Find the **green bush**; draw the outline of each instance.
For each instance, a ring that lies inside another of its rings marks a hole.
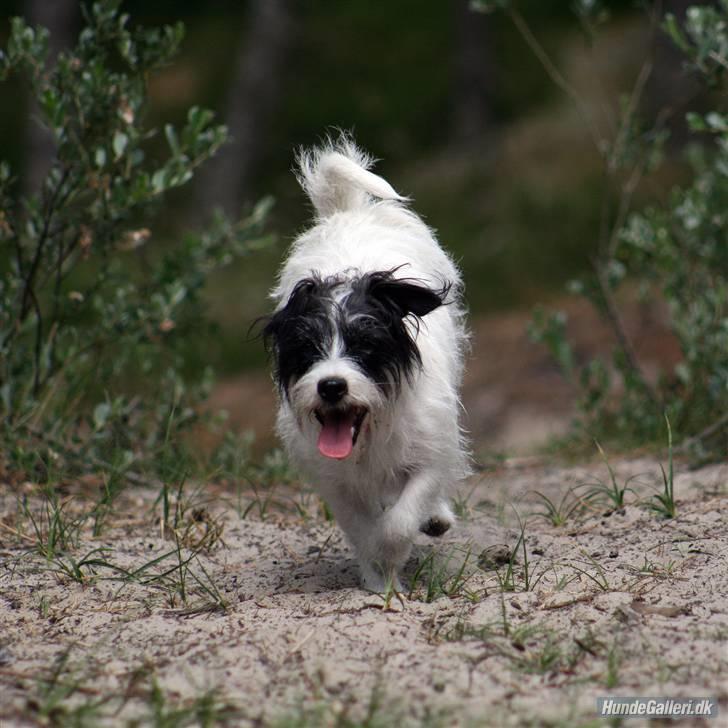
[[[249,252],[262,242],[260,231],[268,205],[266,200],[238,222],[216,214],[209,229],[165,246],[146,226],[166,193],[189,182],[197,168],[223,145],[227,137],[226,127],[214,125],[211,111],[191,107],[184,127],[164,126],[165,152],[158,131],[147,126],[149,76],[171,61],[183,37],[183,26],[131,29],[128,16],[119,11],[120,0],[104,0],[84,9],[85,25],[74,48],[48,59],[48,32],[14,17],[7,47],[0,55],[0,80],[17,74],[27,85],[37,104],[40,121],[53,136],[56,157],[39,193],[21,197],[8,164],[0,164],[0,441],[7,467],[29,470],[109,468],[125,471],[133,463],[167,463],[179,460],[169,452],[177,447],[181,429],[196,419],[195,406],[209,384],[209,371],[187,382],[181,375],[185,351],[203,329],[204,313],[200,294],[210,272]]]
[[[645,124],[639,117],[639,101],[652,65],[646,62],[629,97],[622,100],[619,126],[613,139],[595,138],[603,158],[606,185],[603,223],[593,275],[570,284],[570,291],[585,296],[613,331],[616,343],[611,361],[596,358],[580,366],[568,341],[564,314],[537,311],[530,331],[535,339],[545,344],[579,392],[580,424],[589,435],[600,439],[616,438],[631,445],[664,440],[665,416],[682,441],[682,448],[700,457],[724,456],[728,447],[728,117],[723,110],[688,114],[688,128],[699,135],[689,154],[694,172],[690,185],[674,190],[666,204],[629,214],[633,194],[641,176],[658,164],[666,134],[664,123]],[[717,5],[689,7],[683,23],[669,14],[661,25],[687,57],[689,67],[716,99],[725,101],[725,80],[728,69],[728,0],[722,0]],[[670,325],[682,351],[681,362],[671,371],[662,371],[657,382],[647,379],[623,324],[619,292],[627,284],[646,297],[660,296],[669,311]],[[554,82],[572,97],[588,122],[588,110],[540,45],[512,0],[473,3],[477,10],[507,12]],[[606,17],[601,2],[576,2],[575,11],[589,36]]]

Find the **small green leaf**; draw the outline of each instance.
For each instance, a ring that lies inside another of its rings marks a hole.
[[[93,413],[93,419],[95,430],[101,430],[104,426],[111,412],[111,406],[106,402],[102,402],[95,407]]]
[[[471,0],[469,7],[471,11],[487,14],[492,13],[498,10],[508,9],[510,5],[510,0]]]
[[[174,127],[170,124],[166,124],[164,128],[165,135],[171,151],[174,156],[176,157],[180,155],[180,149],[179,144],[176,133]]]
[[[701,115],[695,112],[688,112],[686,115],[686,120],[691,131],[696,132],[701,132],[706,131],[707,127],[703,118]]]
[[[712,131],[716,131],[723,132],[728,131],[728,118],[721,114],[713,111],[708,113],[705,118],[705,121]]]
[[[663,27],[677,47],[686,52],[689,46],[679,26],[678,22],[673,14],[669,13],[665,17]]]
[[[154,192],[158,194],[164,191],[168,187],[167,180],[167,170],[163,168],[155,172],[151,180],[152,187]]]
[[[128,139],[127,135],[122,132],[118,131],[114,134],[113,141],[113,148],[115,156],[115,160],[120,159],[124,152],[128,144]]]

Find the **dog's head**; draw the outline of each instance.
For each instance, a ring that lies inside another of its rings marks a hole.
[[[263,330],[263,337],[274,360],[274,375],[282,395],[290,405],[302,432],[315,442],[321,455],[342,460],[351,454],[363,431],[371,427],[377,411],[393,401],[407,384],[411,384],[422,364],[417,338],[422,318],[443,304],[450,286],[435,290],[416,280],[395,278],[396,270],[326,278],[313,274],[296,285],[284,306],[269,318]]]

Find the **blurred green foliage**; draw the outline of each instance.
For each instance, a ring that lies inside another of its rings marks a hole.
[[[728,2],[722,0],[718,6],[691,6],[683,24],[669,14],[663,25],[707,86],[720,90],[721,109],[704,113],[690,112],[687,119],[692,132],[708,142],[692,148],[693,179],[690,184],[674,189],[665,204],[634,213],[624,222],[619,218],[595,262],[595,274],[572,283],[571,290],[585,296],[614,330],[617,343],[611,362],[597,357],[579,367],[566,334],[564,315],[537,312],[532,331],[536,339],[547,345],[563,370],[581,392],[582,425],[597,439],[615,437],[634,445],[661,439],[665,421],[682,436],[683,448],[699,458],[725,457],[728,447],[728,225],[728,117],[725,112],[726,75],[728,71]],[[626,332],[617,301],[620,289],[635,284],[645,299],[660,296],[667,306],[671,329],[678,342],[682,357],[674,370],[662,370],[656,383],[645,376]],[[664,141],[664,132],[635,135],[631,122],[625,122],[623,148],[636,151],[616,157],[607,155],[607,164],[634,169],[633,158],[645,158],[647,165],[657,162],[656,148]]]
[[[480,44],[479,60],[492,66],[487,86],[488,122],[480,137],[461,147],[451,136],[459,48],[458,3],[415,0],[384,4],[360,0],[337,2],[289,3],[295,25],[277,107],[259,140],[259,156],[247,198],[273,193],[277,207],[267,218],[284,244],[304,222],[308,208],[289,171],[295,146],[313,144],[333,125],[353,130],[360,144],[384,160],[376,168],[407,196],[462,264],[472,313],[529,304],[547,297],[575,275],[585,279],[581,288],[604,310],[604,294],[649,278],[653,286],[699,293],[706,288],[699,266],[712,265],[695,247],[694,279],[666,276],[665,260],[699,239],[676,215],[679,208],[717,216],[721,192],[716,153],[706,144],[694,156],[696,176],[667,202],[666,184],[685,174],[681,139],[665,146],[664,131],[626,97],[616,113],[620,133],[596,147],[582,120],[602,115],[650,53],[644,10],[657,8],[655,3],[537,0],[474,2],[472,7],[494,6]],[[41,120],[58,134],[78,83],[79,104],[93,104],[93,134],[68,140],[67,156],[79,168],[58,189],[83,188],[78,205],[56,215],[77,260],[61,278],[61,296],[48,291],[38,298],[43,325],[38,338],[34,302],[18,290],[10,298],[20,309],[18,341],[2,367],[23,373],[23,385],[5,389],[5,406],[15,414],[32,405],[46,380],[59,382],[43,411],[44,418],[61,391],[94,406],[85,410],[85,434],[100,425],[100,443],[115,426],[119,443],[126,422],[141,423],[144,403],[122,396],[130,380],[143,392],[184,392],[183,374],[194,381],[210,362],[226,373],[264,364],[262,347],[244,342],[250,321],[268,309],[267,294],[284,248],[259,244],[258,231],[265,207],[240,224],[220,218],[204,236],[183,233],[197,204],[190,173],[224,141],[206,111],[187,112],[197,102],[224,112],[237,49],[248,41],[250,3],[227,0],[206,5],[198,0],[124,1],[122,7],[143,30],[129,32],[141,55],[133,63],[115,45],[87,80],[79,69],[66,68],[66,87],[49,93],[38,85],[62,83],[62,71],[45,78],[31,57],[42,52],[43,38],[14,38],[30,47],[0,88],[0,154],[16,176],[25,165],[27,125],[34,98],[39,98]],[[691,392],[714,392],[700,341],[723,346],[709,306],[701,312],[686,300],[677,308],[690,310],[682,337],[689,372],[665,373],[664,396],[688,401]],[[617,430],[650,437],[662,425],[655,406],[646,411],[634,367],[618,356],[615,362],[594,362],[585,369],[584,409],[614,412],[609,391],[624,377],[637,398],[623,409],[647,418],[639,427],[619,423]],[[687,29],[668,19],[667,29],[718,94],[726,39],[715,32],[723,11],[717,5],[707,14],[689,16]],[[21,187],[5,171],[4,226],[24,237],[21,244],[32,261],[60,170],[55,168],[38,198],[21,201]],[[567,80],[581,79],[579,104],[554,82],[512,12],[535,28],[542,53],[562,69]],[[695,433],[722,401],[711,394],[713,404],[670,414],[677,434]],[[628,224],[620,210],[631,171],[641,166],[653,185],[633,189],[627,209],[639,209],[649,200],[663,200]],[[703,143],[709,135],[722,140],[724,117],[697,103],[691,122]],[[84,345],[88,378],[75,384],[59,377],[67,352],[79,357]],[[118,114],[119,88],[126,83],[140,105],[131,127]],[[11,28],[4,16],[25,11],[22,0],[0,0],[0,39],[8,47]],[[561,361],[569,359],[558,319],[543,323],[542,335],[556,344]],[[90,341],[80,344],[89,327],[106,327],[104,354]],[[610,74],[602,96],[599,82],[584,82],[586,66]],[[0,256],[3,277],[11,274],[14,257],[9,237]],[[158,414],[193,417],[181,401]],[[182,18],[190,32],[183,45],[173,21]],[[585,275],[596,259],[604,273],[601,282]],[[617,247],[605,256],[604,226]],[[73,432],[61,418],[50,433]],[[712,203],[695,207],[708,186]],[[239,258],[253,248],[260,248],[253,260]],[[174,372],[162,388],[157,375]],[[82,187],[83,175],[101,185]],[[54,265],[41,255],[51,280]],[[664,149],[668,166],[655,165]],[[95,286],[115,293],[96,297]],[[106,219],[99,231],[88,220]]]
[[[344,3],[314,2],[288,4],[294,24],[275,111],[258,140],[258,159],[247,195],[250,200],[270,193],[277,199],[270,226],[280,232],[281,245],[212,277],[205,296],[218,323],[214,336],[207,337],[203,353],[192,352],[187,362],[190,372],[211,361],[225,372],[265,365],[263,350],[244,341],[249,322],[268,309],[267,294],[287,241],[303,225],[309,210],[290,172],[295,147],[316,143],[331,126],[354,130],[358,143],[383,160],[376,168],[402,192],[414,198],[417,211],[438,230],[441,240],[462,261],[469,303],[474,313],[532,303],[588,267],[599,219],[601,171],[578,143],[562,144],[549,133],[540,142],[549,155],[538,151],[539,117],[558,114],[562,101],[508,19],[498,14],[488,16],[485,29],[477,25],[478,15],[467,13],[466,1],[414,0],[385,4],[359,0]],[[151,26],[183,19],[189,31],[174,66],[163,71],[154,82],[148,112],[152,125],[169,120],[182,125],[187,104],[203,103],[224,115],[238,49],[249,41],[251,3],[227,0],[217,3],[125,0],[123,7],[136,22]],[[477,26],[472,62],[488,65],[487,84],[482,90],[490,122],[473,145],[458,149],[452,134],[453,109],[456,104],[463,23]],[[553,54],[572,53],[571,47],[583,45],[572,4],[548,0],[524,0],[518,4],[538,26],[541,42]],[[5,132],[0,136],[0,156],[22,169],[28,104],[18,83],[0,90],[0,117]],[[194,184],[168,194],[155,222],[155,230],[173,248],[182,222],[197,208]],[[517,160],[503,152],[512,129],[532,122],[530,152]],[[630,0],[609,2],[610,13],[616,18],[639,19]],[[0,4],[22,13],[23,2],[0,0]],[[529,179],[531,167],[541,170],[541,179]],[[570,119],[564,118],[560,125],[570,129]],[[455,171],[442,176],[443,166]]]
[[[226,128],[213,124],[212,112],[191,107],[181,128],[164,125],[165,153],[150,144],[161,133],[147,123],[148,79],[174,56],[184,33],[181,25],[131,29],[128,16],[120,12],[118,0],[102,0],[85,10],[85,24],[74,47],[49,60],[47,31],[15,17],[8,42],[0,57],[0,79],[19,77],[36,98],[41,121],[52,135],[56,156],[38,194],[18,194],[9,164],[0,164],[0,239],[3,268],[0,289],[0,439],[8,466],[48,475],[49,469],[68,471],[105,468],[123,472],[134,464],[178,462],[179,433],[196,419],[195,405],[210,386],[210,371],[201,369],[193,380],[181,376],[188,341],[206,326],[201,293],[209,274],[261,245],[260,229],[269,205],[264,201],[238,222],[217,214],[207,231],[185,235],[173,250],[158,249],[154,234],[145,224],[166,193],[189,182],[197,168],[226,142]]]

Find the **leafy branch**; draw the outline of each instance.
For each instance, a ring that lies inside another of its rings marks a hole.
[[[167,123],[161,130],[146,125],[149,77],[172,61],[185,33],[181,24],[156,28],[132,28],[129,16],[120,11],[120,0],[102,0],[84,8],[85,24],[74,47],[55,58],[48,58],[48,31],[14,17],[6,48],[0,51],[0,82],[14,76],[23,80],[37,102],[40,122],[50,131],[56,149],[51,168],[39,191],[19,200],[16,181],[6,163],[0,163],[0,286],[0,414],[7,450],[21,457],[41,430],[56,444],[49,451],[88,457],[89,443],[102,447],[124,447],[136,457],[159,442],[160,421],[191,422],[190,407],[181,403],[202,393],[207,385],[207,374],[190,390],[181,375],[186,332],[203,324],[200,294],[210,272],[266,244],[261,232],[271,201],[264,200],[236,222],[216,213],[208,229],[185,235],[172,251],[143,222],[150,219],[167,193],[188,183],[199,167],[226,143],[227,131],[208,110],[191,107],[181,128]],[[125,384],[131,376],[145,382],[154,395],[141,407],[126,408]],[[98,396],[109,411],[99,428],[91,413],[99,411]]]
[[[604,190],[593,276],[570,283],[570,291],[585,296],[612,330],[616,344],[611,367],[599,357],[579,368],[567,337],[564,316],[537,311],[531,330],[533,338],[547,345],[579,392],[583,421],[593,437],[616,435],[636,441],[659,438],[665,415],[686,437],[684,445],[707,457],[728,447],[728,431],[724,414],[728,406],[728,246],[726,213],[728,202],[728,119],[722,111],[687,114],[691,131],[715,139],[694,153],[695,175],[691,186],[673,191],[669,205],[633,213],[633,197],[644,175],[658,165],[673,110],[663,109],[647,127],[640,118],[641,100],[650,77],[656,72],[649,55],[643,62],[629,95],[622,100],[618,126],[612,138],[601,136],[590,117],[588,107],[540,43],[518,9],[516,0],[476,0],[471,7],[484,12],[504,11],[554,83],[578,106],[603,161]],[[701,75],[704,89],[724,88],[728,51],[728,0],[716,4],[688,8],[683,22],[668,14],[663,18],[659,1],[650,7],[648,21],[651,38],[662,28],[686,55],[688,68]],[[672,372],[663,371],[657,381],[647,377],[625,326],[616,293],[628,281],[661,296],[669,308],[671,328],[681,346],[682,360]],[[590,36],[607,15],[601,3],[586,0],[574,4],[578,17]],[[622,381],[614,387],[614,374]]]

